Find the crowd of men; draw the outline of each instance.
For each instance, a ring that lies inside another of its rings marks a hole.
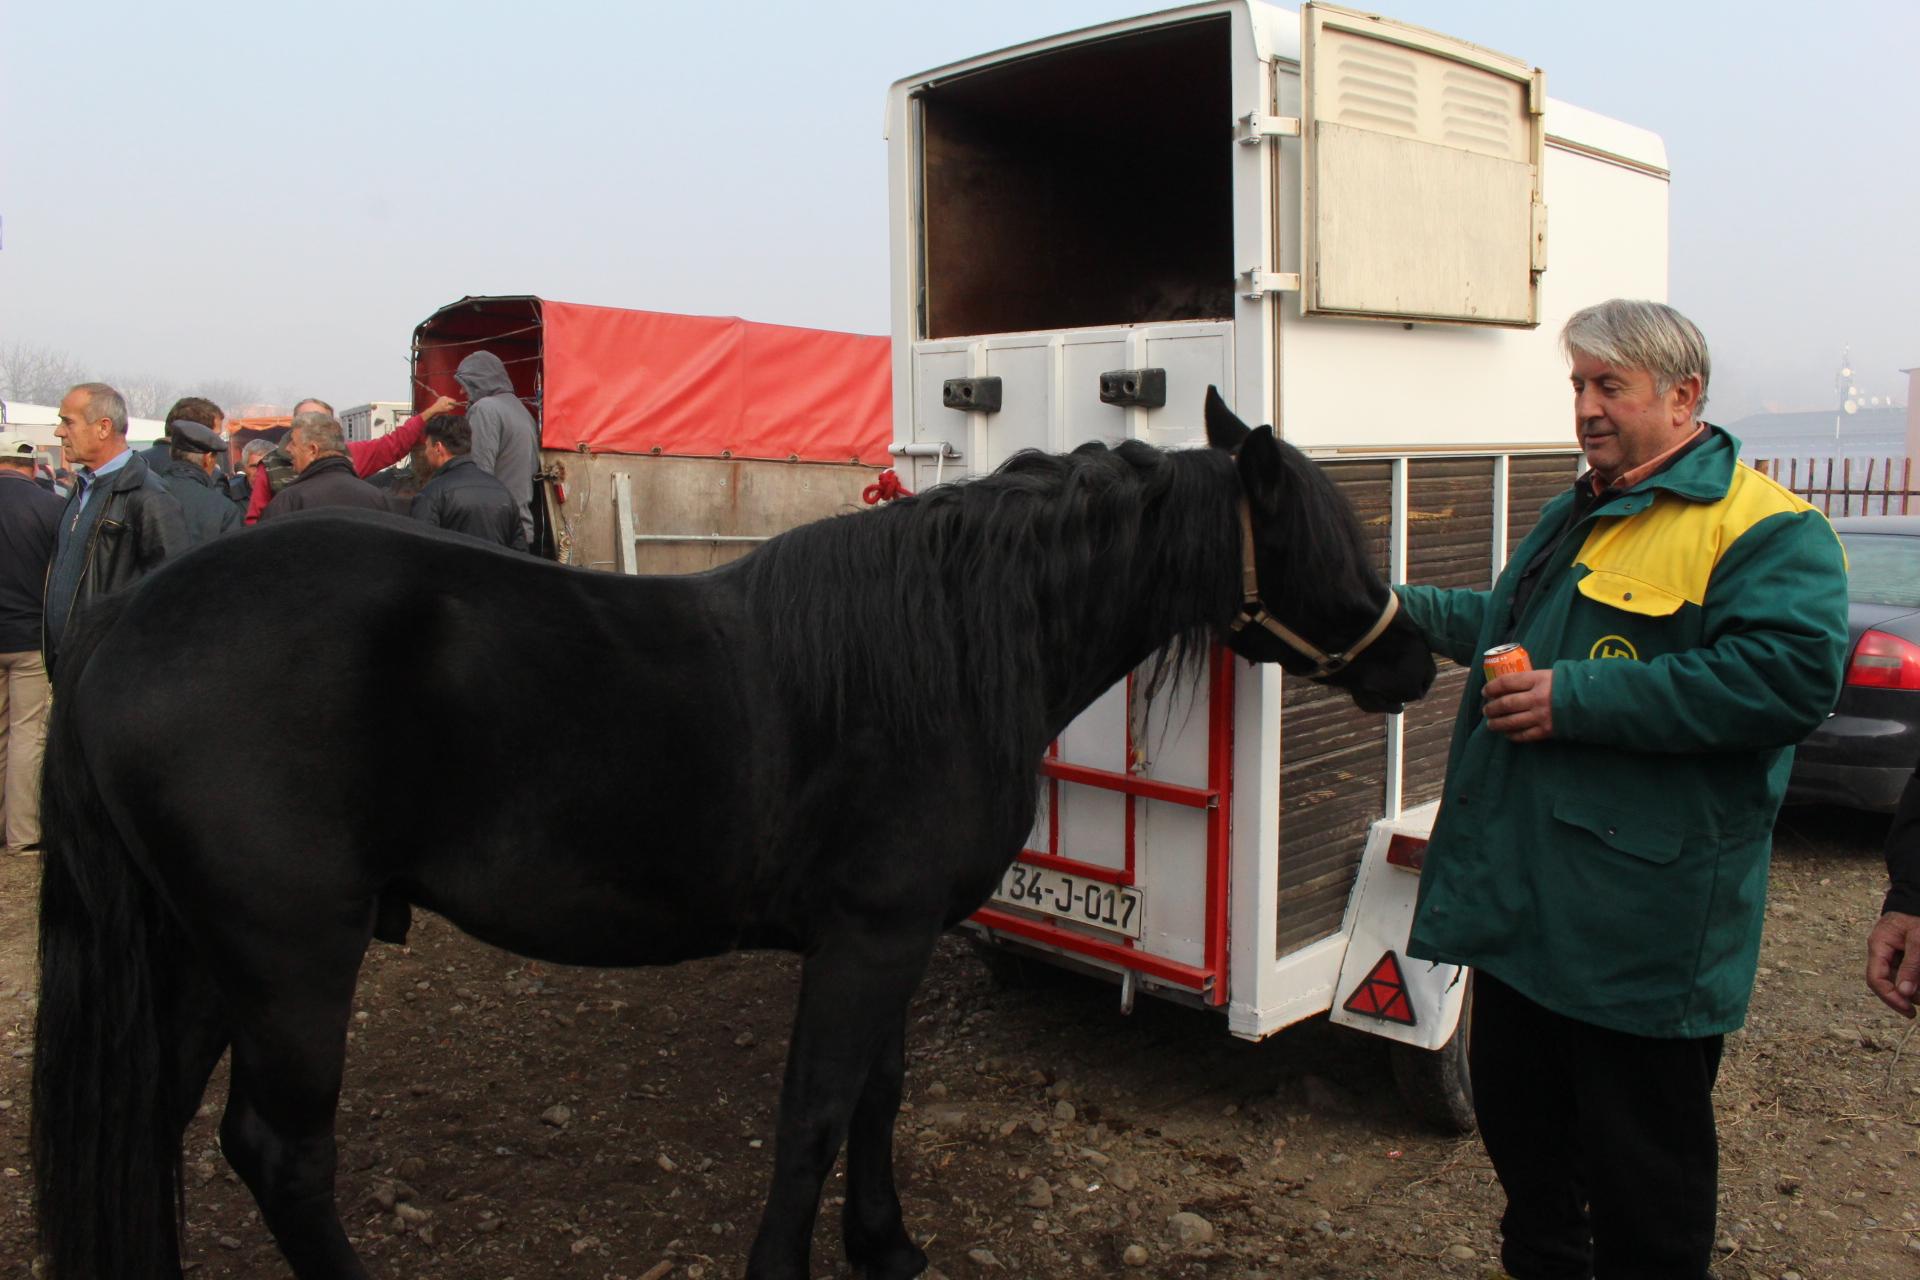
[[[52,670],[71,620],[88,601],[128,586],[189,549],[257,524],[334,506],[388,512],[514,550],[528,550],[537,444],[534,420],[514,392],[501,360],[479,351],[464,359],[455,375],[467,400],[444,396],[384,437],[350,442],[331,405],[315,398],[297,402],[284,441],[252,440],[233,466],[221,407],[200,396],[183,397],[168,410],[164,437],[142,451],[129,447],[126,399],[110,385],[91,381],[71,387],[58,408],[64,485],[40,464],[33,441],[0,429],[0,805],[0,823],[8,853],[31,853],[39,846],[39,784]]]

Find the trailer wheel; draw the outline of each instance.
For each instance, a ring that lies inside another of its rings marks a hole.
[[[1467,1060],[1471,1036],[1472,992],[1471,977],[1455,1032],[1440,1049],[1429,1051],[1398,1043],[1390,1045],[1392,1068],[1397,1088],[1409,1110],[1422,1121],[1446,1133],[1467,1134],[1475,1129],[1472,1083]]]

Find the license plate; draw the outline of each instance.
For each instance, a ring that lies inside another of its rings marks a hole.
[[[1135,889],[1017,862],[1008,868],[993,901],[1119,933],[1135,939],[1142,938],[1143,894]]]

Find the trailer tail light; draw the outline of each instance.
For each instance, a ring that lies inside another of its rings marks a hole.
[[[1854,651],[1846,673],[1845,683],[1850,686],[1911,690],[1920,690],[1920,646],[1884,632],[1869,629],[1862,636]]]
[[[1423,867],[1425,851],[1428,843],[1426,838],[1396,833],[1390,839],[1385,856],[1386,863],[1418,874]]]

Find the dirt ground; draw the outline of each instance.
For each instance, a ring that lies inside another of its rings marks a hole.
[[[1492,1274],[1501,1195],[1478,1141],[1422,1133],[1399,1108],[1381,1042],[1315,1020],[1255,1046],[1230,1039],[1215,1016],[1148,1000],[1123,1017],[1111,986],[1066,976],[1019,989],[996,986],[962,939],[945,939],[913,1008],[908,1095],[897,1138],[905,1212],[945,1277],[1401,1278]],[[602,972],[533,965],[421,917],[408,950],[376,945],[365,967],[342,1107],[340,1200],[350,1232],[376,1275],[441,1280],[696,1280],[741,1274],[770,1166],[774,1105],[798,969],[787,956],[741,955],[659,971]],[[1920,1275],[1920,1040],[1867,995],[1858,971],[1883,880],[1876,852],[1885,821],[1827,810],[1788,810],[1780,823],[1763,966],[1748,1028],[1730,1039],[1718,1095],[1723,1154],[1718,1276],[1728,1280]],[[33,1254],[26,1173],[35,860],[5,858],[0,877],[0,1277],[31,1275]],[[220,1075],[186,1143],[190,1276],[200,1279],[286,1275],[249,1199],[217,1153]],[[814,1250],[816,1275],[843,1275],[832,1184]]]

